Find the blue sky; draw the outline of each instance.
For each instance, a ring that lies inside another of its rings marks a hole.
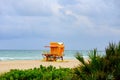
[[[91,49],[96,48],[99,50],[104,50],[106,46],[107,46],[109,42],[113,42],[118,43],[120,39],[120,1],[118,0],[0,0],[0,49],[45,49],[44,46],[49,44],[49,42],[53,41],[64,42],[65,46],[66,49],[81,50],[87,50]]]

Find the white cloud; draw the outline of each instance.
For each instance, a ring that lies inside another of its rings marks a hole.
[[[118,16],[120,15],[119,9],[118,8],[113,1],[114,0],[106,1],[100,0],[94,1],[96,0],[91,1],[87,0],[77,0],[78,2],[78,3],[70,5],[64,5],[64,11],[65,15],[70,15],[66,17],[72,17],[76,18],[74,22],[73,20],[74,27],[77,33],[78,31],[80,35],[82,33],[89,35],[98,36],[105,36],[120,35],[119,33],[120,29],[115,27],[120,27],[120,21]],[[73,26],[72,24],[71,28]]]
[[[61,29],[65,28],[65,26],[69,25],[69,30],[75,28],[74,30],[83,30],[80,32],[88,32],[88,29],[94,32],[94,29],[96,32],[96,27],[100,28],[99,27],[98,25],[103,25],[101,24],[109,25],[112,23],[107,20],[108,19],[110,19],[105,16],[108,16],[109,18],[109,15],[115,16],[113,13],[113,15],[109,12],[113,12],[109,9],[113,9],[116,7],[114,6],[110,6],[114,4],[110,3],[108,4],[103,1],[99,0],[98,1],[80,0],[77,1],[73,4],[69,3],[69,5],[65,5],[59,4],[59,1],[57,0],[23,0],[17,1],[11,0],[7,1],[5,0],[1,0],[1,6],[2,6],[0,10],[2,14],[6,15],[2,17],[6,18],[4,20],[4,24],[8,26],[9,24],[11,28],[11,30],[14,29],[18,29],[28,31],[31,29],[32,30],[39,30],[37,29],[42,28],[41,26],[47,27],[47,28],[51,30],[51,32],[55,30],[53,29],[59,29],[55,31],[58,32],[60,28]],[[62,14],[61,10],[63,10],[65,14]],[[119,19],[117,19],[117,22],[119,22]],[[11,16],[11,14],[14,15],[16,16]],[[6,21],[7,23],[7,24],[5,23]],[[2,19],[1,21],[3,22]],[[59,25],[58,27],[56,26]],[[35,29],[32,28],[34,27]],[[8,15],[10,16],[7,16]]]
[[[71,42],[75,41],[77,46],[79,41],[80,42],[82,43],[82,41],[80,40],[84,39],[87,41],[88,37],[100,37],[102,40],[104,36],[111,37],[116,36],[118,40],[119,39],[120,33],[120,20],[119,16],[120,14],[120,10],[118,6],[119,2],[118,0],[118,3],[112,0],[105,0],[107,1],[101,0],[91,0],[93,1],[87,0],[70,0],[72,1],[66,0],[18,0],[0,0],[0,40],[1,38],[1,37],[16,38],[20,37],[20,38],[32,36],[32,37],[37,36],[37,38],[41,38],[45,37],[47,41],[48,40],[62,40],[68,42],[70,41]],[[108,40],[106,37],[104,40]],[[92,41],[92,40],[93,39],[89,40]],[[86,38],[87,36],[87,40]],[[84,40],[83,41],[84,44]]]
[[[18,1],[12,0],[6,1],[8,0],[1,0],[0,3],[3,5],[0,5],[0,10],[2,15],[11,15],[9,16],[13,15],[17,15],[30,16],[48,16],[46,15],[50,16],[56,14],[56,15],[59,14],[59,10],[63,7],[60,5],[59,5],[57,0],[22,0]]]
[[[73,15],[73,12],[69,10],[66,10],[65,13],[67,15]]]

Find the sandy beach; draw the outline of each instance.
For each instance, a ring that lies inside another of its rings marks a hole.
[[[47,66],[51,65],[57,68],[61,67],[64,68],[72,68],[76,67],[79,63],[79,61],[77,60],[69,60],[59,61],[53,62],[51,61],[47,62],[49,61],[37,60],[14,60],[12,61],[0,61],[0,73],[2,73],[10,71],[10,69],[22,69],[22,70],[26,69],[35,68],[36,66],[36,68],[40,66],[40,65]]]

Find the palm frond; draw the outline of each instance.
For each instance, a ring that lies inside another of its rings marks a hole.
[[[85,65],[85,61],[83,56],[79,53],[77,52],[75,56],[76,59],[81,63],[83,64],[81,65]]]

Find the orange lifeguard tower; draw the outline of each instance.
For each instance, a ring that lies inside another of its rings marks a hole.
[[[50,52],[48,53],[44,53],[42,54],[44,57],[46,61],[52,60],[55,61],[60,58],[61,58],[62,61],[63,59],[63,57],[64,53],[63,55],[64,49],[64,44],[61,42],[50,42],[50,46],[44,46],[46,47],[50,47]]]

